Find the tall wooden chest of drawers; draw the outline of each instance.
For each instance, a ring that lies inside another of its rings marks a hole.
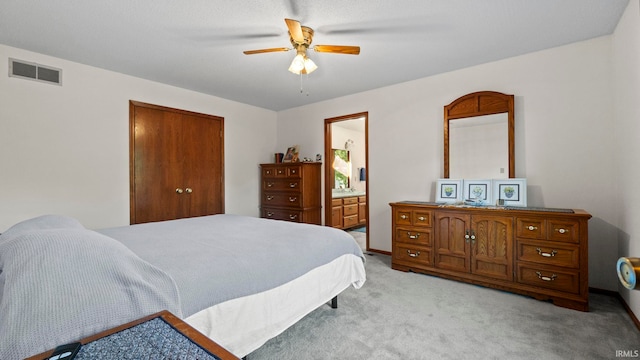
[[[392,202],[392,268],[404,271],[413,271],[523,294],[542,300],[552,300],[555,305],[588,312],[588,221],[591,215],[582,210],[570,209],[466,207],[442,206],[434,203],[413,202]]]
[[[272,219],[315,224],[321,225],[321,211],[322,207],[321,188],[321,162],[297,162],[291,163],[261,164],[261,217]]]

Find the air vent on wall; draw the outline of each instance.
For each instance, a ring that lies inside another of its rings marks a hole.
[[[62,70],[48,66],[46,66],[35,63],[9,58],[9,76],[39,81],[49,83],[61,85],[61,76]]]

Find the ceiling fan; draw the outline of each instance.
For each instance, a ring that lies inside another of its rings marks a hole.
[[[299,21],[290,19],[284,19],[289,30],[290,40],[293,48],[283,47],[244,51],[244,54],[248,55],[272,52],[282,52],[292,50],[296,50],[297,53],[292,62],[288,70],[295,74],[308,74],[317,69],[317,65],[312,60],[307,57],[306,51],[311,45],[314,33],[313,29],[301,25]],[[316,45],[311,48],[317,52],[322,52],[357,55],[360,53],[360,46]]]

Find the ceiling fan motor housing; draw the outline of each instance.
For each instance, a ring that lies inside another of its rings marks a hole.
[[[297,49],[300,44],[306,48],[308,48],[309,47],[312,41],[314,32],[311,28],[305,26],[301,26],[303,36],[304,40],[303,42],[299,43],[294,40],[290,32],[290,40],[293,46]]]

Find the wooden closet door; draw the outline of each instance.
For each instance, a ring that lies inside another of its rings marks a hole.
[[[183,116],[182,141],[182,149],[184,156],[184,162],[183,167],[185,176],[183,181],[185,189],[185,196],[189,201],[189,216],[197,216],[217,214],[223,212],[222,203],[218,201],[222,192],[222,141],[222,123],[208,118],[196,116]]]
[[[223,118],[162,107],[132,101],[130,105],[130,166],[131,200],[130,220],[131,224],[224,213],[223,165]]]

